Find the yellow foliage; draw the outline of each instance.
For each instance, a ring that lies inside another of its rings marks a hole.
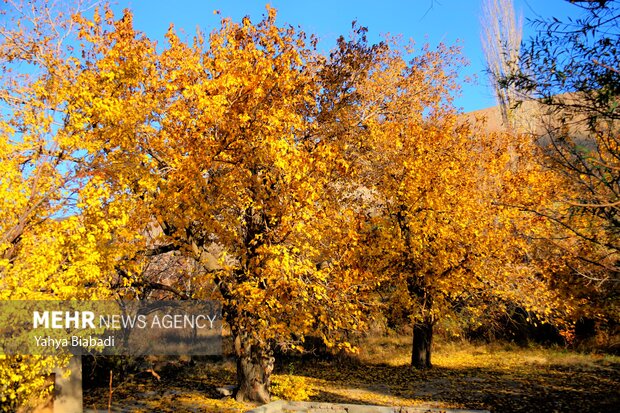
[[[274,374],[272,377],[271,393],[274,399],[279,399],[291,401],[305,401],[318,394],[318,391],[314,389],[312,384],[306,377],[289,374],[284,375]]]
[[[146,298],[162,273],[171,290],[184,298],[221,299],[225,318],[235,339],[236,356],[248,362],[269,360],[276,343],[286,347],[311,335],[322,338],[326,345],[354,352],[346,334],[366,328],[368,315],[377,306],[372,294],[385,280],[396,286],[414,319],[432,322],[455,300],[476,298],[481,302],[493,297],[522,301],[527,309],[547,310],[555,297],[547,293],[544,272],[524,263],[531,252],[527,237],[538,237],[549,228],[522,209],[545,203],[554,177],[529,161],[539,153],[525,137],[485,135],[460,119],[451,104],[459,49],[424,46],[412,61],[404,56],[414,50],[391,39],[369,46],[360,27],[348,41],[342,38],[327,59],[299,29],[277,25],[275,8],[256,24],[245,18],[239,24],[227,19],[206,38],[199,32],[191,43],[181,40],[171,25],[162,47],[134,29],[130,10],[119,19],[106,5],[90,18],[70,12],[71,20],[53,21],[58,13],[16,14],[16,21],[0,28],[0,62],[9,66],[26,62],[36,69],[30,77],[2,79],[0,96],[11,108],[0,113],[0,299],[90,299],[117,295]],[[149,272],[163,252],[174,252],[178,265]],[[62,43],[62,29],[77,28],[73,49]],[[278,388],[290,389],[295,379],[282,377]],[[271,368],[267,362],[256,367],[268,375]],[[518,202],[522,210],[507,207]]]

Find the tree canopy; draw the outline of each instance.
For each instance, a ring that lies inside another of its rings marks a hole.
[[[452,104],[460,58],[458,48],[404,45],[392,37],[373,45],[367,41],[364,28],[355,26],[351,38],[341,37],[328,57],[316,51],[316,40],[294,27],[277,25],[275,9],[268,7],[261,22],[222,20],[220,29],[184,41],[171,26],[162,47],[134,29],[131,10],[117,17],[105,6],[88,13],[51,14],[46,3],[15,11],[15,20],[1,28],[0,57],[3,73],[0,98],[7,107],[0,112],[0,216],[0,299],[143,297],[144,290],[161,287],[178,299],[221,299],[225,319],[233,337],[238,376],[236,399],[267,402],[275,351],[295,350],[310,335],[320,337],[328,347],[354,351],[347,333],[364,329],[368,314],[377,306],[376,287],[386,285],[402,298],[414,323],[413,365],[428,368],[433,325],[440,316],[465,303],[472,309],[484,302],[510,300],[539,313],[552,316],[557,297],[549,287],[547,263],[533,241],[550,228],[532,212],[548,206],[557,181],[554,174],[532,161],[542,153],[527,137],[484,133],[462,118]],[[4,357],[0,366],[0,384],[11,400],[21,399],[38,383],[14,372],[22,362]],[[156,256],[172,253],[183,261],[162,280],[149,278],[148,266]]]

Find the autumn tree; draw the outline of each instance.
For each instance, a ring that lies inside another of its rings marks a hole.
[[[556,18],[533,22],[539,33],[527,42],[520,59],[521,72],[505,80],[538,99],[542,115],[541,142],[547,149],[547,164],[565,178],[565,193],[558,197],[554,207],[536,211],[557,225],[559,235],[552,242],[564,252],[569,269],[563,274],[574,286],[573,293],[589,304],[585,312],[591,317],[601,319],[604,313],[616,319],[618,296],[618,209],[619,205],[618,146],[618,96],[620,88],[620,72],[618,68],[618,49],[620,38],[618,19],[619,5],[617,1],[583,2],[573,1],[575,16],[564,21]]]
[[[166,48],[158,53],[153,42],[134,30],[130,11],[117,21],[108,8],[96,9],[91,19],[76,13],[67,20],[33,5],[33,25],[21,32],[24,22],[5,29],[5,69],[25,78],[17,64],[24,62],[41,69],[32,81],[8,82],[3,101],[16,103],[11,120],[3,124],[3,184],[7,190],[2,265],[5,298],[41,297],[35,293],[43,287],[48,298],[94,297],[84,286],[109,288],[144,286],[143,264],[154,255],[175,251],[198,265],[194,282],[201,286],[187,298],[220,298],[223,303],[225,316],[233,334],[238,362],[238,400],[268,401],[274,348],[295,348],[309,332],[321,336],[328,346],[351,347],[341,340],[344,331],[360,328],[365,321],[360,306],[373,283],[353,260],[358,222],[355,210],[334,204],[336,191],[325,197],[319,190],[347,172],[347,165],[332,142],[315,137],[309,124],[320,86],[313,81],[320,59],[306,44],[304,33],[276,26],[274,9],[256,26],[246,18],[239,24],[226,20],[206,41],[200,32],[190,45],[178,38],[171,27]],[[78,37],[70,48],[62,42],[60,27],[76,26]],[[206,256],[214,245],[219,252],[219,266],[207,265]],[[57,16],[62,24],[50,19],[41,26],[35,16]],[[145,239],[144,234],[155,226],[155,238]],[[42,271],[31,284],[28,271]],[[54,234],[40,232],[48,226],[55,229]],[[208,289],[209,284],[218,287],[215,296]],[[38,229],[28,236],[29,224]],[[35,266],[34,258],[47,264]],[[13,381],[12,364],[7,373]]]
[[[132,215],[134,221],[161,227],[155,247],[144,251],[175,251],[203,266],[196,278],[205,285],[216,285],[217,294],[198,289],[190,298],[219,298],[223,301],[224,316],[232,332],[237,360],[238,385],[236,399],[267,402],[275,348],[291,349],[300,344],[306,334],[317,334],[330,346],[351,347],[347,342],[338,341],[344,331],[362,327],[364,320],[360,305],[374,282],[353,261],[357,229],[356,210],[333,204],[334,196],[326,196],[320,190],[330,186],[334,177],[347,173],[347,166],[334,143],[316,136],[310,124],[320,87],[314,81],[320,59],[298,30],[275,26],[275,10],[268,8],[268,15],[255,26],[247,17],[240,24],[224,19],[221,27],[206,39],[199,32],[190,44],[180,39],[171,28],[167,35],[168,46],[158,54],[153,43],[133,29],[130,11],[117,21],[109,10],[102,17],[97,11],[92,21],[77,16],[85,46],[83,69],[73,85],[73,99],[68,103],[72,127],[83,131],[88,153],[91,176],[99,176],[126,207],[143,213]],[[206,256],[217,245],[219,266],[208,265]],[[140,282],[140,274],[123,274],[128,285]]]
[[[539,153],[531,140],[526,137],[500,135],[478,132],[460,117],[452,105],[459,49],[440,46],[434,50],[426,47],[408,62],[401,48],[396,40],[389,40],[376,47],[369,47],[361,37],[358,42],[342,43],[335,56],[340,58],[354,74],[348,77],[346,98],[340,98],[339,102],[354,101],[353,108],[345,110],[338,106],[336,111],[350,127],[339,136],[353,147],[354,183],[366,191],[364,203],[367,220],[363,237],[365,255],[372,258],[374,271],[389,279],[401,305],[406,305],[413,323],[412,365],[419,368],[430,368],[433,326],[456,305],[468,305],[474,315],[490,301],[514,300],[530,310],[549,313],[555,301],[541,268],[535,267],[528,236],[538,236],[546,230],[545,224],[536,224],[535,215],[506,206],[517,199],[527,205],[544,204],[545,192],[551,189],[553,178],[533,161]]]
[[[71,98],[72,85],[82,68],[67,45],[73,34],[73,24],[67,16],[87,6],[78,3],[75,9],[64,9],[41,3],[32,2],[3,7],[0,31],[0,103],[0,295],[1,300],[70,299],[104,298],[110,295],[110,279],[116,266],[121,266],[125,252],[112,246],[112,241],[134,243],[136,235],[131,233],[127,215],[111,206],[104,215],[100,207],[110,199],[109,187],[96,177],[86,177],[82,131],[68,127],[70,119],[66,104]],[[16,357],[2,354],[0,358],[0,397],[2,408],[12,410],[33,396],[50,391],[45,386],[45,374],[64,362],[64,358]]]

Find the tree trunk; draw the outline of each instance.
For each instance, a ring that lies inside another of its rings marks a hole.
[[[411,362],[412,366],[418,369],[426,369],[432,367],[431,360],[431,351],[433,328],[433,321],[426,319],[421,321],[415,321],[413,328],[413,345]]]
[[[250,345],[243,343],[241,337],[235,338],[235,348],[237,355],[237,388],[235,396],[237,401],[245,401],[267,403],[270,401],[270,384],[271,376],[274,366],[274,358],[270,349],[261,347],[257,345]]]

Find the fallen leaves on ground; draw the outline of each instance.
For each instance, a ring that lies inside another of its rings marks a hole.
[[[520,348],[514,346],[454,344],[443,345],[435,351],[432,370],[418,371],[409,367],[407,346],[387,340],[387,344],[371,343],[360,354],[353,357],[337,357],[331,360],[291,358],[280,363],[275,376],[300,377],[308,387],[311,401],[344,403],[453,408],[487,409],[493,412],[529,412],[534,411],[557,412],[575,411],[584,412],[613,412],[620,404],[620,357],[595,354],[579,354],[562,349]],[[244,411],[251,409],[255,405],[238,403],[230,398],[224,398],[215,391],[215,387],[235,383],[234,361],[229,360],[221,362],[207,362],[160,370],[160,382],[146,375],[139,375],[118,385],[113,393],[114,407],[119,411],[197,412]],[[107,407],[107,389],[101,388],[86,394],[86,407]]]

